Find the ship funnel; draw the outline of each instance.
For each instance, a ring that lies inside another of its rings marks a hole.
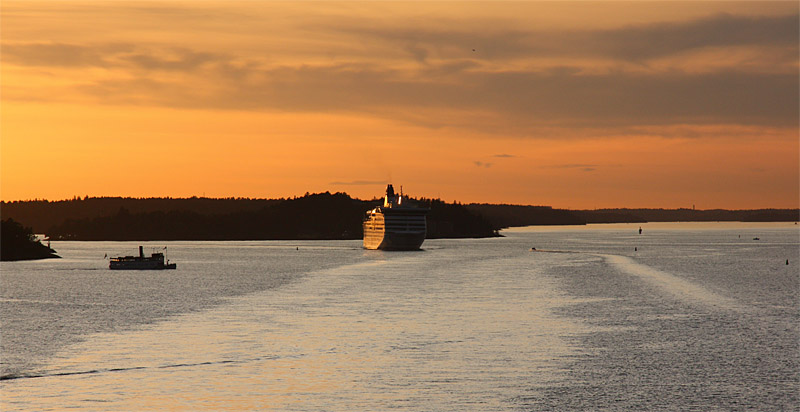
[[[143,246],[139,246],[139,256],[143,258],[144,257],[143,250]]]
[[[396,201],[396,197],[395,194],[393,187],[390,183],[387,187],[386,194],[384,202],[384,207],[393,207]]]

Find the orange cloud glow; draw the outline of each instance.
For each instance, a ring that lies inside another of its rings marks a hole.
[[[361,199],[380,195],[386,182],[401,184],[412,195],[470,202],[533,204],[575,208],[636,207],[754,208],[797,207],[800,197],[800,145],[798,141],[798,5],[794,2],[617,3],[613,2],[410,3],[320,2],[88,2],[4,1],[0,7],[2,26],[0,49],[0,196],[4,200],[82,196],[210,196],[284,197],[319,191],[345,191]]]

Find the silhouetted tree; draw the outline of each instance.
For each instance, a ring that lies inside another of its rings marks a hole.
[[[0,221],[0,260],[6,261],[27,260],[50,258],[57,258],[60,256],[55,255],[55,251],[37,241],[35,238],[31,228],[25,227],[20,223],[10,218],[5,220]]]

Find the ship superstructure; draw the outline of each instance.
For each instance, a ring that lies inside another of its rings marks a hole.
[[[409,200],[401,194],[395,194],[392,184],[388,184],[383,205],[366,212],[366,217],[363,223],[363,229],[364,235],[363,244],[366,249],[399,250],[418,250],[426,237],[426,215],[429,209],[416,207],[410,204]]]

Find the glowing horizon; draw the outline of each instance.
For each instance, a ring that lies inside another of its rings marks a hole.
[[[380,196],[389,182],[413,196],[463,202],[544,205],[569,209],[636,208],[758,209],[800,207],[800,185],[798,4],[794,2],[588,2],[245,2],[121,1],[116,2],[4,1],[0,7],[2,42],[0,46],[0,199],[7,201],[83,197],[213,197],[288,198],[308,192],[344,192],[361,200]]]

